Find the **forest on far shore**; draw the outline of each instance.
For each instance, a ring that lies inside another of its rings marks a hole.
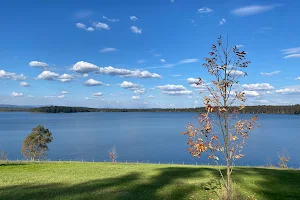
[[[0,112],[24,112],[47,113],[65,113],[88,112],[205,112],[205,107],[191,108],[164,108],[166,109],[158,108],[140,109],[106,108],[97,108],[79,107],[57,106],[45,106],[34,108],[10,107],[0,106]],[[277,105],[275,106],[269,105],[251,106],[247,106],[243,109],[242,113],[257,114],[300,114],[300,104],[295,105],[289,105],[281,106]]]

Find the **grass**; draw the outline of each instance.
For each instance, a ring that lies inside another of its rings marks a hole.
[[[203,200],[212,198],[217,199],[216,193],[221,189],[219,183],[220,177],[218,172],[215,167],[203,166],[165,165],[153,164],[126,164],[70,162],[51,162],[49,163],[9,163],[0,165],[0,199],[19,200],[30,200],[41,199],[46,200],[69,199],[81,200],[85,199],[122,200],[134,199],[141,200],[170,199],[198,199]],[[277,200],[275,199],[285,200],[300,199],[300,170],[287,170],[260,168],[236,167],[233,172],[233,181],[238,191],[245,197],[250,195],[254,195],[256,199]]]

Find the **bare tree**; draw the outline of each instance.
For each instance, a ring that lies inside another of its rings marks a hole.
[[[217,39],[217,44],[212,44],[212,51],[208,53],[211,56],[204,59],[206,61],[203,65],[214,79],[210,82],[206,82],[200,77],[197,85],[206,88],[204,99],[204,103],[206,111],[198,116],[199,128],[190,123],[186,127],[186,131],[182,133],[188,137],[189,152],[194,156],[198,157],[205,152],[209,154],[208,158],[213,159],[217,165],[226,190],[226,199],[231,199],[231,173],[236,160],[244,156],[241,152],[247,138],[249,131],[253,129],[258,117],[255,116],[250,119],[239,119],[239,113],[246,107],[242,104],[246,102],[245,93],[239,89],[239,79],[244,76],[247,76],[247,73],[243,71],[247,67],[250,62],[246,60],[246,52],[238,50],[237,46],[229,47],[227,39],[224,45],[221,36]],[[226,177],[221,170],[218,162],[223,162],[226,164]],[[221,161],[219,157],[223,158]]]
[[[280,154],[278,154],[279,160],[278,164],[280,168],[285,168],[289,167],[287,165],[290,160],[290,156],[289,156],[287,151],[286,150],[282,150],[284,151]]]
[[[118,155],[115,145],[109,150],[109,156],[112,162],[115,163],[117,162]]]
[[[7,153],[4,151],[0,150],[0,160],[3,161],[7,160],[8,158]]]

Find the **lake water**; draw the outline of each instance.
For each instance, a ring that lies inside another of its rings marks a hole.
[[[206,164],[210,162],[204,154],[200,159],[194,158],[187,152],[187,137],[180,133],[185,130],[185,125],[189,122],[195,122],[196,113],[87,113],[53,114],[17,113],[7,112],[9,113],[0,113],[0,149],[6,151],[10,160],[23,159],[21,152],[22,142],[31,131],[32,128],[40,124],[50,129],[54,138],[53,142],[49,146],[49,150],[47,159],[56,160],[60,160],[109,161],[108,150],[115,145],[119,154],[119,161],[163,163],[184,163],[188,164],[202,163]],[[289,154],[291,158],[288,166],[295,167],[300,167],[300,115],[259,115],[259,122],[261,126],[250,133],[249,138],[244,149],[245,157],[236,163],[238,165],[265,165],[270,158],[273,163],[277,165],[278,159],[278,153],[285,149]],[[252,117],[249,115],[241,115],[242,118],[247,117]]]

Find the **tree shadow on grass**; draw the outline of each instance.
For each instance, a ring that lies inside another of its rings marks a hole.
[[[166,199],[184,199],[193,192],[196,191],[202,190],[201,185],[189,184],[185,183],[185,180],[193,177],[204,178],[206,173],[211,173],[217,175],[217,171],[210,168],[199,168],[177,167],[171,167],[165,168],[158,169],[160,173],[145,180],[141,173],[131,173],[117,178],[99,179],[86,182],[74,185],[68,185],[60,183],[47,184],[43,185],[36,185],[32,184],[28,185],[19,185],[0,188],[0,199],[20,200],[27,199],[33,200],[40,199],[46,200],[63,199],[102,199],[123,200],[136,199],[143,200]]]
[[[242,188],[242,190],[250,192],[255,195],[257,199],[276,200],[274,199],[287,200],[300,200],[300,170],[287,170],[277,169],[259,168],[239,167],[234,169],[232,174],[233,182]]]

